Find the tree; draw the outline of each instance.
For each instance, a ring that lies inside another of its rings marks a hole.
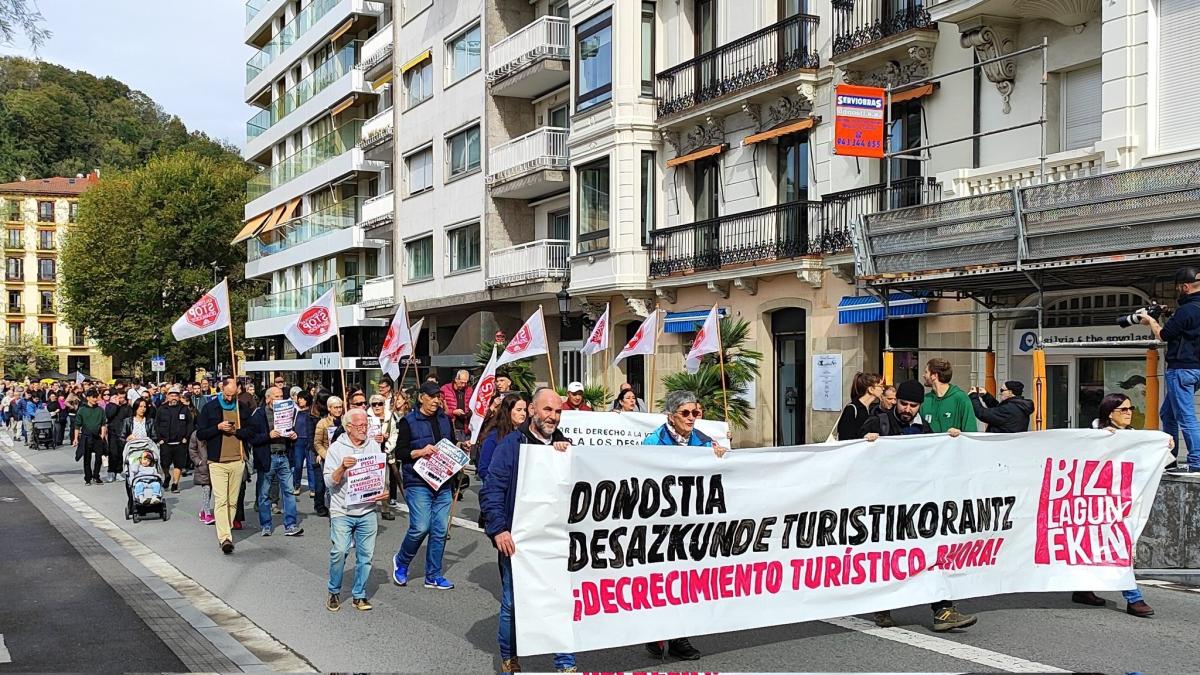
[[[0,40],[6,45],[11,45],[14,41],[18,31],[24,33],[35,53],[53,34],[41,25],[44,18],[37,9],[36,5],[28,0],[0,0]]]
[[[234,332],[244,327],[248,295],[255,295],[257,285],[243,281],[244,253],[229,243],[240,229],[245,185],[254,172],[238,157],[230,154],[213,157],[187,150],[151,160],[145,167],[104,179],[80,198],[79,222],[70,229],[61,248],[60,290],[68,324],[85,330],[104,352],[125,362],[146,360],[157,352],[163,354],[172,370],[212,361],[211,340],[196,339],[176,343],[170,331],[171,324],[213,285],[212,262],[229,278]]]
[[[16,380],[21,380],[27,378],[36,379],[39,373],[45,372],[56,371],[59,365],[59,358],[54,348],[47,345],[37,336],[27,334],[21,336],[20,340],[15,342],[5,341],[3,350],[5,378]]]
[[[746,393],[749,383],[759,378],[762,353],[745,348],[745,344],[749,334],[749,323],[742,319],[726,319],[719,321],[725,364],[725,379],[728,396],[729,418],[725,418],[725,401],[721,386],[721,369],[718,355],[714,353],[703,356],[698,373],[677,372],[662,379],[667,391],[687,390],[696,395],[703,408],[706,419],[727,421],[731,427],[746,429],[752,416],[750,404],[738,395]],[[661,409],[661,400],[650,404],[656,409]]]

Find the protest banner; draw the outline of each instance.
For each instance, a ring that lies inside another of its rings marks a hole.
[[[517,639],[521,655],[579,651],[858,614],[949,599],[1022,592],[1132,589],[1133,551],[1149,514],[1167,454],[1167,436],[1151,431],[1056,430],[1036,433],[907,436],[819,445],[734,450],[721,459],[696,447],[577,447],[564,454],[542,446],[522,446],[513,534],[517,552],[513,559]]]
[[[667,421],[664,414],[629,412],[618,413],[613,412],[563,411],[558,429],[576,446],[641,445],[643,440]],[[708,420],[697,420],[696,429],[728,448],[727,425],[723,422]]]
[[[385,481],[386,469],[386,455],[382,453],[366,453],[353,455],[357,461],[355,465],[346,470],[347,490],[346,505],[356,505],[374,501],[381,492],[387,489]]]
[[[282,433],[287,433],[292,431],[295,425],[296,406],[295,402],[289,399],[281,399],[272,403],[273,423],[273,429]]]
[[[435,490],[439,489],[443,484],[469,463],[470,459],[468,455],[448,439],[442,439],[435,447],[435,452],[431,455],[418,459],[413,466],[414,470]]]

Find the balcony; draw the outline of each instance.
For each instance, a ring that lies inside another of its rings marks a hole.
[[[251,299],[248,304],[248,321],[256,321],[287,316],[298,313],[317,299],[332,287],[336,288],[335,299],[337,305],[343,307],[357,304],[361,301],[363,286],[367,279],[363,274],[334,280],[299,288],[268,294]]]
[[[306,6],[274,36],[272,40],[246,62],[246,82],[249,83],[282,53],[296,42],[299,37],[305,33],[342,0],[314,0]],[[251,20],[250,7],[252,3],[261,6],[268,0],[253,0],[247,6],[247,21]]]
[[[390,107],[363,123],[359,145],[368,159],[378,159],[390,161],[392,143],[394,136],[394,109]]]
[[[56,314],[55,307],[51,304],[42,304],[39,309],[39,314],[46,316],[51,316]]]
[[[19,252],[24,252],[24,242],[23,238],[19,236],[15,238],[10,237],[5,240],[5,247],[6,251]]]
[[[360,304],[364,309],[376,309],[395,305],[395,291],[393,274],[367,280],[363,286]]]
[[[354,149],[361,138],[363,120],[352,120],[263,171],[249,180],[247,184],[247,195],[250,200],[256,199],[332,159]]]
[[[357,56],[357,43],[350,43],[285,92],[268,107],[255,115],[247,122],[246,131],[247,139],[253,139],[269,129],[289,114],[353,70]]]
[[[246,22],[249,23],[270,0],[248,0],[245,5],[246,11]]]
[[[359,223],[371,237],[380,237],[385,235],[388,227],[393,223],[395,214],[394,197],[394,191],[389,192],[367,199],[363,204]]]
[[[21,304],[8,303],[7,308],[7,314],[23,314],[23,308]]]
[[[832,3],[833,25],[832,62],[852,75],[849,79],[858,82],[860,73],[880,69],[894,62],[906,63],[915,62],[923,68],[930,61],[932,50],[938,39],[937,25],[923,4],[906,0],[836,0]]]
[[[796,15],[736,40],[657,74],[655,86],[659,118],[685,112],[707,102],[750,88],[792,71],[819,68],[814,36],[820,18],[810,15]]]
[[[535,130],[489,150],[486,181],[494,197],[521,199],[533,199],[566,189],[569,185],[567,140],[569,129],[554,127],[541,127]]]
[[[270,232],[271,241],[265,242],[257,236],[248,240],[247,260],[252,262],[269,255],[277,254],[313,240],[323,235],[353,227],[358,221],[358,215],[361,199],[348,197],[323,209],[288,221],[278,226]]]
[[[496,250],[489,252],[486,285],[490,288],[553,280],[565,280],[569,275],[569,240],[544,239]]]
[[[822,197],[822,220],[825,230],[836,239],[826,243],[825,249],[835,250],[849,246],[848,234],[860,217],[884,211],[931,203],[942,198],[941,184],[935,179],[918,176],[894,180],[889,188],[887,184],[873,185],[829,194]]]
[[[543,16],[489,48],[489,68],[486,77],[492,95],[522,98],[533,98],[566,84],[570,78],[570,49],[571,33],[568,19],[552,16]]]
[[[990,193],[1035,185],[1100,175],[1104,170],[1106,163],[1105,153],[1087,148],[1052,154],[1047,157],[1044,177],[1041,172],[1040,163],[1035,160],[1027,160],[971,169],[962,169],[941,173],[937,177],[948,197],[963,197]]]
[[[996,18],[1024,21],[1043,19],[1054,21],[1066,27],[1082,26],[1101,14],[1101,0],[1076,0],[1068,3],[1056,2],[1024,2],[1016,3],[1011,0],[925,0],[931,19],[961,25],[972,23],[980,24],[982,18],[993,24]]]
[[[361,62],[355,67],[361,71],[368,80],[374,80],[385,74],[391,66],[394,50],[392,23],[381,28],[363,44]]]

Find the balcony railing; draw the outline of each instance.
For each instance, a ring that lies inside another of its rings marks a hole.
[[[246,68],[246,82],[249,83],[284,51],[292,45],[315,24],[340,2],[340,0],[313,0],[305,7],[274,36],[272,40],[247,61]],[[268,0],[256,0],[261,4]],[[248,14],[248,21],[253,17]]]
[[[346,229],[354,226],[358,221],[361,198],[347,198],[315,212],[293,219],[279,226],[270,232],[270,241],[266,242],[256,237],[248,240],[247,259],[251,261],[290,249],[328,233]]]
[[[833,0],[833,37],[832,52],[835,56],[909,30],[930,28],[936,25],[923,4],[891,0]]]
[[[52,304],[42,304],[39,309],[39,313],[42,315],[55,315],[55,309]]]
[[[362,59],[356,68],[363,71],[368,71],[381,64],[393,55],[394,45],[392,30],[392,22],[387,25],[381,28],[370,38],[363,43],[362,52]]]
[[[841,248],[846,248],[850,242],[848,238],[851,227],[859,217],[884,211],[935,202],[941,198],[941,185],[933,177],[917,177],[893,180],[890,189],[887,184],[874,185],[830,194],[822,197],[822,219],[826,226],[826,231],[831,237],[840,238]],[[838,242],[829,242],[832,246]]]
[[[393,138],[394,132],[394,109],[390,107],[363,123],[361,138],[359,145],[363,150],[369,150],[384,144]]]
[[[246,11],[246,23],[249,23],[270,0],[248,0],[245,5]]]
[[[568,162],[567,142],[569,129],[554,127],[541,127],[535,130],[489,150],[487,183],[490,184],[508,179],[538,169],[566,169]]]
[[[354,148],[360,139],[362,124],[362,120],[353,120],[334,130],[250,179],[247,184],[248,199],[253,200],[264,195],[287,182]]]
[[[540,280],[566,279],[569,271],[569,240],[544,239],[496,250],[490,252],[488,261],[487,286],[493,287],[523,283]]]
[[[391,306],[394,302],[395,291],[393,274],[371,279],[365,282],[362,292],[361,305],[368,309]]]
[[[391,222],[394,218],[394,190],[368,199],[363,203],[359,222],[363,227],[368,229]]]
[[[16,240],[10,238],[6,240],[5,248],[12,250],[24,250],[24,243],[23,239],[18,237]]]
[[[23,314],[23,308],[21,304],[13,304],[11,303],[7,305],[7,314]]]
[[[253,321],[286,316],[300,312],[331,288],[336,288],[335,297],[337,305],[342,306],[354,305],[361,301],[363,286],[367,279],[363,274],[329,281],[299,288],[268,294],[251,299],[248,304],[248,320]]]
[[[492,46],[489,50],[489,60],[490,68],[485,79],[490,83],[508,76],[543,58],[570,59],[570,36],[569,19],[552,16],[543,16]]]
[[[955,196],[970,196],[1047,183],[1099,175],[1104,171],[1105,158],[1103,152],[1097,152],[1090,149],[1079,149],[1051,155],[1047,158],[1044,177],[1037,161],[1016,162],[971,169],[962,169],[950,174],[938,174]]]
[[[754,85],[789,71],[802,68],[818,68],[820,59],[815,49],[814,35],[819,18],[811,15],[795,15],[657,74],[656,89],[659,116],[670,115],[719,97]]]
[[[265,109],[253,116],[247,123],[246,131],[248,140],[258,136],[326,88],[339,80],[353,69],[357,54],[357,43],[350,43],[285,92]]]

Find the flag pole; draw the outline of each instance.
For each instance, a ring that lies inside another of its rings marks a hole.
[[[349,394],[348,392],[344,367],[342,339],[339,325],[336,333],[337,341],[338,364],[342,390],[342,396],[348,398]],[[335,313],[336,311],[336,303],[335,305]]]
[[[656,364],[657,346],[661,333],[661,326],[658,320],[658,313],[659,309],[657,305],[653,311],[656,321],[656,333],[653,346],[655,346],[650,358],[648,397],[646,401],[647,408],[647,412],[653,412],[654,406],[653,391],[654,393]]]
[[[718,352],[720,368],[721,385],[722,389],[724,407],[725,421],[728,426],[729,422],[729,405],[725,374],[725,364],[723,344],[720,329],[721,316],[718,312],[717,317],[717,330]]]
[[[231,374],[236,380],[237,376],[236,359],[236,354],[234,346],[234,339],[232,327],[232,320],[227,327],[228,331],[228,336],[231,358]],[[240,429],[240,411],[235,417],[235,429]]]
[[[547,349],[546,356],[548,367],[550,386],[553,391],[557,392],[557,389],[554,374],[554,368],[549,349],[549,345],[547,344]],[[542,335],[546,336],[548,344],[548,335],[545,327],[544,312],[541,316],[543,324],[542,329]],[[543,306],[539,305],[539,310],[541,310]]]

